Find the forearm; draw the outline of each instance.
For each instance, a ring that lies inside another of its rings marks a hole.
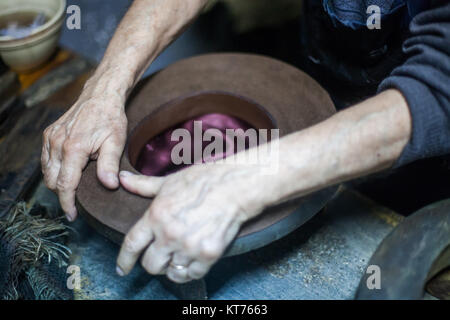
[[[254,165],[247,166],[245,160],[251,154],[266,155],[270,158],[260,160],[274,160],[270,153],[260,152],[265,147],[253,148],[217,162],[194,166],[165,177],[149,177],[122,171],[120,177],[121,183],[126,190],[144,197],[154,197],[153,203],[126,236],[117,261],[119,275],[128,274],[145,249],[141,262],[150,274],[166,273],[172,281],[181,282],[202,278],[220,257],[237,234],[242,224],[262,212],[264,208],[294,196],[303,195],[331,184],[388,167],[398,158],[410,138],[411,122],[408,106],[399,91],[389,90],[350,109],[342,112],[315,126],[271,142],[273,148],[279,142],[279,170],[274,172],[264,172]]]
[[[117,95],[124,101],[130,92],[147,68],[163,49],[170,44],[197,15],[209,0],[135,0],[121,22],[112,39],[100,64],[91,80],[88,82],[100,96],[107,95]]]
[[[327,120],[310,128],[285,136],[279,140],[279,163],[277,172],[273,174],[260,174],[247,177],[249,184],[255,187],[248,192],[256,193],[250,198],[263,203],[266,207],[297,196],[301,196],[328,186],[391,167],[409,140],[411,132],[411,117],[405,100],[399,91],[393,90],[388,90],[351,108],[338,113]]]

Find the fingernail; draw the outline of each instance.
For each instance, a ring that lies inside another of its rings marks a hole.
[[[122,277],[126,275],[125,274],[122,269],[118,266],[116,266],[116,273],[120,276]]]
[[[120,174],[121,177],[128,177],[134,175],[132,172],[126,171],[121,171]]]
[[[77,211],[75,207],[72,209],[67,213],[66,214],[66,218],[69,222],[73,222],[74,221],[77,214]]]
[[[112,173],[108,173],[108,180],[113,183],[116,184],[119,182],[117,177],[116,174]]]

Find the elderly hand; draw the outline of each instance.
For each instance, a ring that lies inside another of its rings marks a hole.
[[[82,172],[89,159],[97,159],[97,175],[101,182],[108,188],[117,188],[119,184],[118,176],[120,159],[126,139],[127,121],[124,110],[124,99],[116,92],[111,94],[93,77],[87,83],[78,101],[58,120],[44,131],[41,163],[46,186],[57,193],[62,207],[68,220],[72,221],[76,218],[77,212],[75,206],[75,192],[81,178]]]
[[[121,184],[129,191],[145,197],[155,197],[150,207],[125,237],[117,262],[117,272],[123,276],[130,272],[140,255],[144,253],[141,262],[144,268],[151,274],[166,274],[172,281],[180,283],[202,278],[219,258],[236,235],[243,223],[263,210],[263,203],[260,192],[252,192],[253,178],[252,168],[241,168],[231,165],[206,164],[194,166],[165,177],[149,177],[121,171],[120,178]]]
[[[113,189],[119,187],[118,172],[119,162],[125,143],[127,122],[124,110],[124,105],[126,98],[149,65],[167,45],[171,43],[176,37],[198,14],[206,4],[208,0],[160,0],[158,1],[134,1],[121,22],[108,46],[104,56],[94,75],[87,83],[82,94],[74,106],[56,122],[45,130],[42,151],[42,169],[46,185],[58,193],[61,205],[68,219],[72,221],[76,218],[75,193],[83,170],[89,159],[97,159],[97,176],[105,187]]]
[[[264,172],[264,167],[241,165],[246,156],[256,152],[260,147],[237,153],[232,164],[225,164],[221,161],[193,166],[166,177],[149,177],[122,172],[120,176],[121,183],[127,190],[145,197],[156,197],[147,211],[126,236],[119,255],[117,272],[122,275],[128,274],[139,257],[143,252],[142,264],[147,271],[153,274],[166,274],[172,280],[180,283],[203,277],[214,263],[218,260],[237,233],[241,225],[271,205],[321,189],[349,179],[390,167],[399,156],[410,138],[411,130],[411,117],[406,101],[397,90],[389,90],[354,107],[341,112],[325,121],[304,130],[285,136],[272,145],[270,149],[279,149],[279,157],[262,153],[259,162],[277,164],[275,171]]]

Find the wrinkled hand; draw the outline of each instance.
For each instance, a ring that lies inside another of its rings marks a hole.
[[[248,186],[248,169],[237,169],[232,166],[206,164],[196,165],[166,177],[149,177],[141,175],[134,175],[128,172],[121,172],[120,177],[121,184],[129,191],[145,197],[155,197],[150,207],[125,237],[117,262],[117,271],[120,276],[130,272],[140,255],[144,253],[141,262],[144,268],[151,274],[166,274],[172,281],[180,283],[202,278],[220,257],[238,232],[242,223],[263,210],[262,203],[252,196],[255,192],[244,192]]]
[[[75,193],[84,168],[90,159],[97,160],[97,175],[100,181],[107,187],[113,189],[119,186],[118,174],[119,168],[119,163],[126,139],[127,120],[124,111],[124,101],[117,95],[108,95],[97,92],[99,88],[93,89],[87,84],[82,94],[76,103],[59,119],[45,130],[43,136],[43,143],[41,160],[44,179],[46,186],[57,193],[62,207],[69,221],[73,221],[77,214],[75,206]]]

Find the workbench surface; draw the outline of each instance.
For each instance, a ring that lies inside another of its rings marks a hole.
[[[356,192],[342,187],[338,195],[326,208],[310,221],[285,238],[258,250],[239,256],[223,259],[217,263],[206,277],[206,282],[209,299],[352,299],[366,268],[368,261],[384,237],[401,221],[402,217],[394,212],[378,205]],[[73,225],[76,232],[72,234],[69,245],[73,252],[70,264],[79,266],[81,273],[81,289],[75,291],[75,299],[176,299],[174,295],[164,288],[158,278],[148,275],[139,264],[129,276],[122,278],[115,273],[115,262],[119,249],[117,245],[99,235],[80,218]],[[49,207],[58,206],[57,197],[40,184],[33,199]]]

